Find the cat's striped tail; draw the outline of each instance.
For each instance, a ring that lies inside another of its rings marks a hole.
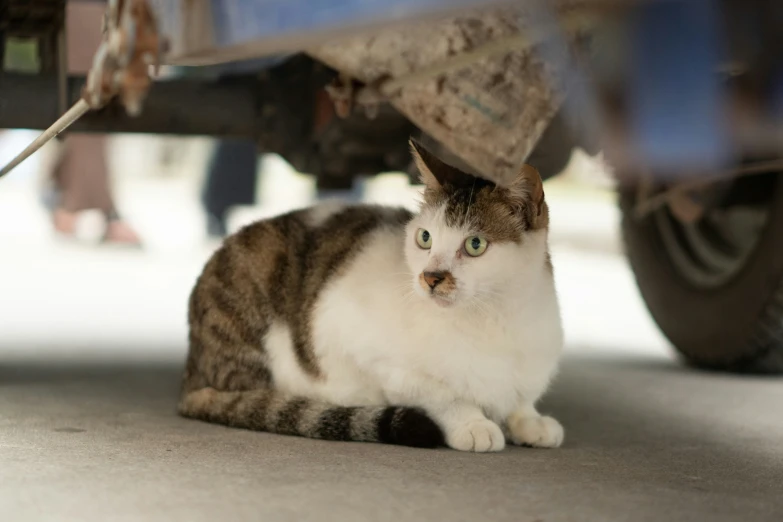
[[[375,442],[427,448],[445,445],[442,429],[421,409],[405,407],[341,407],[304,398],[286,396],[275,390],[263,389],[244,391],[219,391],[212,388],[205,388],[183,393],[179,406],[179,413],[186,417],[247,429],[336,441],[354,441]]]

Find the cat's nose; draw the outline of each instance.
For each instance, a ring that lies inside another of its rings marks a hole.
[[[431,272],[425,271],[423,275],[425,281],[430,288],[433,289],[441,283],[445,278],[445,273],[439,271],[435,272]]]

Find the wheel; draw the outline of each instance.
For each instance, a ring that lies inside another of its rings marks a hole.
[[[691,223],[681,222],[667,205],[641,218],[633,214],[637,199],[636,190],[631,187],[620,188],[620,204],[623,215],[622,229],[627,255],[643,299],[656,323],[687,362],[700,368],[746,373],[783,374],[783,183],[776,173],[741,178],[711,187],[702,194],[701,200],[709,203],[699,219]]]

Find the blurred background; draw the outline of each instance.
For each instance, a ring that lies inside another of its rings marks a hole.
[[[186,307],[188,294],[205,261],[221,240],[211,232],[203,202],[205,183],[217,145],[212,139],[127,135],[114,135],[107,139],[109,179],[119,215],[139,235],[140,247],[104,242],[106,226],[99,210],[79,212],[74,235],[68,237],[54,230],[51,213],[44,204],[50,174],[62,145],[51,143],[4,180],[0,189],[0,344],[3,359],[78,360],[148,360],[184,358],[186,348]],[[610,179],[599,160],[576,150],[565,172],[545,184],[551,215],[551,242],[569,349],[580,352],[638,354],[646,357],[671,358],[666,343],[647,315],[622,252],[619,234],[619,216]],[[256,166],[256,203],[231,205],[226,216],[228,232],[257,219],[307,205],[325,197],[342,197],[416,208],[420,187],[409,184],[407,174],[390,173],[359,181],[351,193],[317,193],[313,178],[296,172],[277,155],[258,155]],[[33,131],[13,130],[0,133],[0,162],[6,162],[38,134]]]

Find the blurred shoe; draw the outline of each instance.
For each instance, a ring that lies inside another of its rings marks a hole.
[[[60,235],[64,237],[72,238],[75,236],[77,220],[78,217],[76,213],[67,211],[61,208],[55,208],[52,212],[52,221],[55,231]]]
[[[134,247],[141,247],[141,241],[139,236],[128,224],[121,220],[117,219],[108,220],[106,231],[103,238],[103,243],[106,244],[118,245]]]

